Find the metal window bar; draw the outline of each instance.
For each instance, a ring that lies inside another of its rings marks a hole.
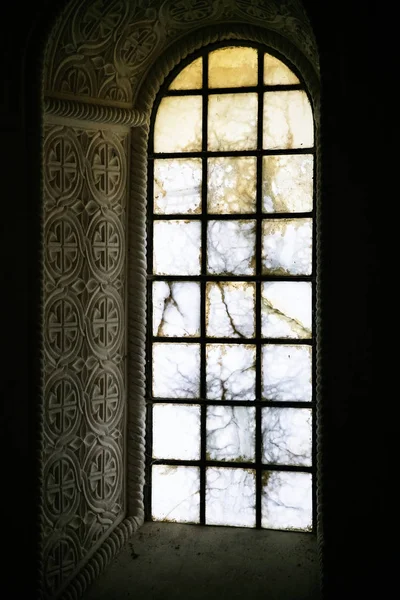
[[[316,370],[315,351],[315,295],[316,289],[315,274],[316,254],[315,231],[315,192],[316,176],[315,147],[304,148],[267,150],[262,148],[264,93],[289,90],[305,90],[304,84],[278,85],[264,85],[263,80],[263,58],[265,53],[277,56],[278,60],[286,60],[273,51],[240,41],[212,45],[181,62],[178,68],[167,79],[153,108],[148,151],[147,278],[147,352],[146,363],[147,395],[147,424],[146,447],[147,460],[145,494],[146,519],[152,520],[151,498],[152,478],[152,465],[197,466],[200,470],[200,524],[206,524],[205,508],[206,500],[206,468],[210,466],[217,467],[254,470],[256,474],[256,528],[261,528],[262,474],[266,471],[282,471],[312,473],[313,532],[316,526],[316,486],[315,482],[316,460],[315,387]],[[297,213],[264,213],[262,205],[262,160],[263,156],[294,155],[309,154],[314,156],[314,199],[312,211]],[[263,338],[261,334],[261,284],[265,281],[312,281],[312,337],[307,339],[285,338]],[[262,462],[262,443],[261,412],[263,407],[312,408],[312,466],[306,466],[266,464]],[[208,151],[207,146],[208,116],[208,97],[213,94],[232,93],[238,94],[252,91],[258,94],[257,148],[253,150],[227,151]],[[312,346],[312,401],[274,401],[261,399],[261,348],[267,344]],[[263,219],[287,219],[312,218],[312,275],[265,275],[262,271],[261,244]],[[256,200],[256,212],[243,214],[207,214],[207,170],[209,157],[236,157],[255,156],[257,161]],[[222,343],[237,344],[251,344],[256,346],[256,397],[251,400],[216,400],[207,398],[206,379],[206,345]],[[255,282],[255,337],[247,338],[212,337],[206,335],[206,283],[213,282]],[[206,460],[206,414],[207,406],[232,406],[255,407],[256,420],[255,435],[255,462],[241,462],[221,460]],[[256,275],[207,275],[207,223],[212,220],[239,220],[254,220],[256,224]],[[202,158],[202,209],[200,214],[155,214],[153,210],[154,178],[154,160],[172,158]],[[153,221],[181,219],[202,222],[201,235],[201,275],[163,275],[153,274]],[[200,398],[157,398],[152,396],[152,350],[154,342],[200,344]],[[153,459],[152,454],[152,406],[158,404],[195,405],[200,406],[200,460]],[[194,281],[200,283],[200,335],[196,337],[153,336],[152,281]],[[202,150],[198,152],[180,152],[154,153],[154,124],[161,99],[166,96],[201,96],[203,100],[202,111]],[[216,49],[233,45],[258,47],[258,85],[239,88],[208,88],[208,54]],[[202,89],[193,90],[168,90],[169,85],[179,72],[199,56],[203,59]],[[292,66],[291,70],[301,79]]]

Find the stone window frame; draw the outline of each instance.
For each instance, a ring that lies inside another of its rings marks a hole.
[[[147,143],[149,132],[149,118],[155,98],[165,78],[176,65],[189,54],[211,43],[232,40],[255,42],[279,52],[300,72],[311,97],[315,124],[316,173],[315,182],[316,219],[315,228],[315,243],[320,247],[321,211],[320,173],[321,162],[319,77],[309,61],[295,46],[273,31],[250,25],[218,25],[197,30],[181,39],[156,60],[138,90],[134,110],[109,107],[101,107],[79,102],[46,98],[43,103],[45,113],[113,124],[125,124],[131,126],[129,211],[127,232],[128,242],[128,317],[126,325],[129,361],[128,366],[127,427],[127,463],[126,467],[127,515],[124,520],[109,530],[108,536],[86,561],[76,576],[62,593],[62,597],[69,598],[80,596],[87,587],[104,569],[136,530],[142,525],[144,520],[143,493],[145,466],[145,406],[146,272],[146,259]],[[316,321],[316,402],[315,415],[317,426],[316,455],[320,456],[321,422],[320,350],[321,344],[321,316],[319,290],[318,285],[315,303],[317,316]],[[322,496],[321,491],[322,469],[317,461],[317,524],[321,521]],[[317,250],[316,278],[321,283],[321,257]],[[38,440],[39,455],[42,444],[42,431],[39,425]],[[39,423],[43,420],[43,407],[40,406]],[[322,532],[317,525],[317,531],[321,542]]]

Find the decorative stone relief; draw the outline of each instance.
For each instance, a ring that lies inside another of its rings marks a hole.
[[[134,106],[137,92],[151,66],[167,47],[184,36],[200,28],[221,23],[231,23],[253,25],[266,28],[284,37],[306,56],[317,72],[318,66],[316,43],[307,17],[299,0],[184,0],[115,0],[108,2],[104,0],[72,0],[65,12],[66,19],[60,19],[47,47],[45,78],[45,93],[69,99],[86,100],[94,99],[110,105],[128,108]]]
[[[43,459],[43,586],[46,597],[53,598],[76,573],[82,561],[111,527],[125,516],[124,468],[125,388],[125,248],[128,134],[47,124],[45,128],[44,157],[45,172],[44,183],[44,258],[45,264],[44,297],[44,432]]]

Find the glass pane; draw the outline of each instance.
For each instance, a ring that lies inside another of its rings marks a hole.
[[[154,161],[154,213],[159,214],[190,213],[201,213],[201,195],[202,173],[201,159],[191,158],[193,159],[166,159]]]
[[[257,85],[257,51],[251,47],[235,47],[223,48],[210,53],[209,58],[209,88],[233,87],[237,87]]]
[[[262,318],[262,333],[263,337],[277,338],[310,338],[312,325],[312,290],[311,283],[307,282],[270,282],[262,284],[262,298],[261,302]]]
[[[264,84],[269,85],[283,85],[298,84],[300,82],[296,75],[283,63],[272,55],[266,54],[264,56]]]
[[[201,255],[201,223],[197,221],[181,221],[154,221],[154,228],[153,257],[153,271],[156,274],[171,275],[197,275],[200,273]]]
[[[311,454],[312,452],[312,409],[282,408],[269,407],[262,409],[262,426],[263,450],[262,459],[264,463],[287,465],[307,466],[311,466],[312,462]]]
[[[257,94],[245,93],[243,94],[217,94],[209,96],[208,117],[208,150],[214,151],[231,150],[246,150],[255,149],[257,144]]]
[[[264,471],[262,477],[263,482],[262,503],[262,527],[266,528],[275,529],[312,531],[312,475],[308,473],[272,471]]]
[[[200,515],[200,481],[199,468],[197,467],[154,465],[152,469],[152,518],[155,520],[198,523]]]
[[[229,345],[210,344],[206,346],[207,395],[208,399],[233,400],[254,400],[255,396],[255,346],[245,344]]]
[[[242,282],[215,282],[207,284],[206,315],[207,335],[215,337],[253,337],[255,333],[255,284]]]
[[[263,148],[270,149],[303,148],[313,147],[313,118],[311,106],[307,96],[305,92],[300,90],[293,91],[271,92],[264,93],[263,147]]]
[[[312,219],[281,219],[277,220],[263,220],[263,231],[262,250],[263,268],[263,274],[286,275],[310,275],[312,271]]]
[[[307,212],[312,210],[313,206],[313,155],[296,155],[296,156],[284,155],[280,156],[269,156],[263,157],[263,178],[262,185],[263,207],[264,212]]]
[[[255,460],[255,409],[253,408],[230,406],[207,406],[207,460],[222,460],[244,462]]]
[[[197,344],[154,343],[153,346],[153,396],[163,398],[194,398],[199,396],[200,362],[200,346]]]
[[[158,281],[153,283],[153,335],[158,336],[200,336],[200,287],[198,283],[194,282],[176,282]]]
[[[158,109],[154,127],[154,152],[179,152],[200,151],[202,146],[202,100],[201,96],[176,96],[163,98]]]
[[[209,274],[240,275],[251,275],[255,273],[255,221],[251,220],[225,221],[212,221],[210,220],[208,224],[207,247],[207,269]]]
[[[264,399],[280,401],[311,401],[312,397],[311,374],[311,364],[312,360],[311,347],[307,346],[281,345],[265,345],[262,350],[262,395]]]
[[[177,75],[169,87],[169,90],[177,90],[198,89],[202,87],[202,58],[200,57],[192,62]]]
[[[244,526],[251,527],[255,527],[255,472],[247,469],[217,468],[207,468],[206,473],[206,524],[211,525]]]
[[[190,460],[200,460],[200,407],[191,405],[154,404],[153,409],[153,458],[163,459]]]
[[[207,200],[209,213],[217,213],[221,214],[232,213],[250,213],[255,212],[256,206],[256,157],[217,157],[208,160],[208,193]]]

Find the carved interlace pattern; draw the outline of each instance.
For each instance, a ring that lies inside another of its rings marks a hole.
[[[49,599],[72,577],[85,556],[111,526],[125,515],[124,488],[123,484],[125,401],[124,327],[125,259],[127,156],[127,135],[48,124],[45,128],[44,159],[45,168],[44,229],[45,287],[44,310],[45,329],[44,348],[44,409],[43,490],[43,586]],[[102,32],[107,32],[107,21],[99,27]]]
[[[73,0],[68,9],[70,18],[61,22],[49,42],[46,60],[45,92],[49,94],[59,93],[65,98],[88,99],[101,99],[111,106],[130,107],[135,103],[137,92],[150,67],[167,46],[201,27],[228,22],[261,26],[282,35],[305,54],[312,65],[318,70],[316,43],[306,15],[298,0],[194,0],[114,0],[110,2],[103,0]]]

